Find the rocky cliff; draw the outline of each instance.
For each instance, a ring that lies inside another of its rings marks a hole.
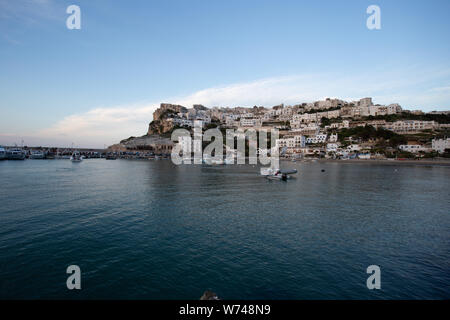
[[[163,119],[168,115],[171,114],[176,114],[182,112],[187,112],[187,108],[184,107],[184,106],[172,104],[165,103],[161,103],[159,108],[153,113],[153,120],[155,121]]]
[[[153,121],[149,124],[149,128],[147,133],[148,135],[159,134],[163,134],[169,132],[173,129],[173,123],[166,120],[175,114],[182,112],[187,112],[187,110],[184,106],[164,103],[161,103],[159,108],[153,113]]]

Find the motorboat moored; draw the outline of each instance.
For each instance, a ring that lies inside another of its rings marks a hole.
[[[44,159],[45,157],[45,153],[43,151],[39,150],[32,150],[29,157],[31,159]]]
[[[116,160],[117,158],[116,154],[114,153],[107,153],[105,159],[108,160]]]
[[[22,149],[18,148],[14,148],[6,151],[6,159],[11,160],[24,160],[26,155],[25,156],[25,152]]]
[[[75,150],[70,158],[71,161],[74,162],[80,162],[84,159],[83,158],[80,153],[81,152],[76,151]]]
[[[6,150],[2,147],[0,145],[0,160],[2,160],[6,159]]]

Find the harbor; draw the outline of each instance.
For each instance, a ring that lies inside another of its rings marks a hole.
[[[169,160],[109,160],[100,158],[85,160],[77,164],[67,160],[0,161],[0,178],[5,188],[1,188],[2,220],[8,222],[0,224],[0,261],[9,261],[1,267],[4,279],[0,288],[0,297],[12,299],[72,299],[74,294],[65,287],[65,268],[71,264],[79,264],[83,273],[83,289],[76,293],[79,299],[198,299],[208,287],[222,299],[387,299],[448,298],[448,293],[442,284],[450,281],[446,265],[450,258],[448,248],[448,229],[450,225],[448,202],[449,167],[404,165],[402,161],[394,161],[400,165],[382,165],[361,160],[362,165],[350,164],[346,161],[279,161],[282,169],[298,171],[294,179],[279,182],[260,177],[260,165],[175,165]],[[366,290],[365,268],[374,262],[383,269],[383,290],[378,292]]]
[[[0,146],[0,160],[60,160],[70,160],[74,152],[78,152],[83,159],[98,159],[115,160],[119,159],[126,160],[171,160],[171,153],[162,153],[156,154],[150,150],[112,151],[108,149],[72,148],[44,148],[4,147]],[[369,164],[386,165],[423,165],[450,166],[450,159],[446,158],[420,159],[407,159],[403,158],[381,159],[362,159],[357,157],[349,158],[330,158],[317,156],[315,157],[301,157],[286,155],[279,158],[281,162],[304,163],[312,163],[316,162],[323,163]],[[231,160],[224,157],[222,161],[213,161],[208,158],[203,159],[202,164],[207,165],[232,165],[237,164],[236,159]],[[245,162],[249,164],[249,157],[245,157]]]
[[[15,300],[29,300],[34,308],[39,300],[52,301],[84,317],[83,305],[99,304],[99,312],[104,313],[105,301],[129,314],[136,302],[152,317],[167,319],[288,319],[301,316],[309,303],[313,312],[342,307],[338,300],[352,300],[373,310],[373,300],[408,302],[412,300],[450,300],[450,53],[448,40],[450,1],[329,1],[102,1],[0,0],[1,49],[0,96],[0,301],[9,300],[13,313],[21,308]],[[54,310],[53,303],[44,303],[42,315]]]

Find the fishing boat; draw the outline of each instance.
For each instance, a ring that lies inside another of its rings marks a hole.
[[[107,160],[116,160],[117,158],[117,156],[113,153],[108,153],[105,158]]]
[[[14,148],[6,151],[6,159],[11,160],[24,160],[26,155],[25,156],[25,152],[22,149],[18,148]]]
[[[45,159],[49,159],[54,160],[55,158],[55,154],[53,152],[49,151],[45,154]]]
[[[6,150],[2,147],[0,145],[0,160],[2,160],[6,159]]]
[[[74,151],[71,157],[70,158],[71,161],[74,162],[80,162],[84,159],[83,158],[81,155],[78,151]]]

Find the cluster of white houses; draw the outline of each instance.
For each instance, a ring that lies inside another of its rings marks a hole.
[[[189,109],[181,106],[166,104],[162,104],[159,113],[170,111],[170,115],[164,119],[174,125],[184,127],[193,127],[195,121],[201,121],[202,125],[207,125],[213,122],[223,127],[236,128],[255,128],[256,130],[276,128],[280,130],[282,138],[277,140],[277,146],[287,148],[287,153],[294,154],[298,153],[307,154],[321,152],[330,153],[367,151],[368,148],[361,150],[360,146],[352,144],[344,149],[340,148],[336,133],[328,135],[328,133],[339,129],[370,125],[376,128],[383,128],[399,134],[409,134],[438,129],[449,128],[450,124],[440,124],[434,121],[410,120],[400,120],[393,122],[388,122],[384,120],[364,120],[364,117],[392,115],[407,112],[414,114],[424,114],[420,111],[411,111],[403,110],[399,104],[381,105],[372,103],[372,98],[364,98],[357,101],[348,102],[337,99],[330,99],[290,106],[279,105],[271,108],[259,107],[248,108],[240,107],[231,108],[223,107],[207,108],[201,105],[195,105]],[[398,149],[414,153],[433,151],[443,152],[449,148],[449,139],[434,139],[430,147],[416,144],[401,145]],[[327,125],[323,125],[323,118],[329,119]],[[447,114],[443,112],[432,112],[436,114]]]
[[[279,148],[285,148],[287,154],[303,154],[307,155],[324,153],[328,155],[331,153],[335,155],[344,156],[351,154],[358,153],[369,154],[372,148],[371,144],[364,144],[352,143],[344,147],[338,142],[338,133],[333,133],[329,135],[325,134],[318,134],[314,136],[306,137],[302,135],[287,136],[276,140],[276,143]],[[446,149],[450,149],[450,138],[446,138],[444,139],[433,139],[430,146],[414,143],[398,146],[398,150],[414,153],[435,151],[440,153],[444,153]]]
[[[407,112],[418,114],[422,111],[411,111],[403,110],[399,104],[381,105],[374,105],[371,98],[364,98],[350,103],[337,99],[329,99],[299,105],[289,106],[279,105],[271,108],[259,107],[248,108],[240,107],[233,108],[215,107],[209,109],[201,105],[196,105],[189,109],[179,106],[167,104],[161,104],[161,109],[169,109],[175,107],[180,107],[166,119],[176,125],[180,126],[193,127],[195,119],[201,121],[206,125],[214,121],[219,122],[222,126],[233,127],[244,127],[264,128],[277,126],[281,128],[288,128],[294,132],[313,134],[319,129],[323,118],[332,119],[339,119],[322,129],[335,128],[347,128],[357,125],[364,125],[368,124],[400,133],[412,133],[430,129],[437,129],[443,126],[433,121],[404,120],[393,122],[387,122],[383,120],[363,121],[356,120],[363,117],[389,115]],[[439,112],[431,112],[435,115]]]

